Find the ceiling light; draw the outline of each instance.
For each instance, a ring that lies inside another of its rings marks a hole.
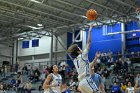
[[[25,38],[18,38],[18,40],[23,40]]]
[[[36,0],[29,0],[36,3],[42,3]]]
[[[86,16],[82,16],[84,18],[88,18]]]
[[[26,26],[33,29],[41,29],[45,27],[38,27],[30,26]]]
[[[44,26],[41,24],[37,24],[37,26]]]

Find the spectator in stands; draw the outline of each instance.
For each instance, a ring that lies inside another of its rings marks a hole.
[[[135,56],[135,52],[131,52],[131,57],[134,58]]]
[[[121,83],[121,89],[122,93],[125,93],[127,87],[125,83]]]
[[[125,73],[128,71],[128,66],[127,61],[126,63],[122,57],[121,60],[121,66],[120,64],[122,72]]]
[[[35,82],[39,81],[40,74],[41,74],[38,68],[34,68],[36,69],[33,71]]]
[[[12,78],[14,79],[11,79],[10,84],[13,86],[17,85],[16,84],[16,79]]]
[[[18,87],[22,82],[22,76],[19,74],[17,74],[16,83],[16,87]]]
[[[117,60],[116,59],[114,70],[115,74],[117,74],[121,67],[121,63]]]
[[[43,86],[43,84],[46,78],[46,75],[44,71],[40,76],[40,78]]]
[[[140,77],[139,76],[136,80],[135,85],[134,89],[135,87],[135,92],[138,93],[140,93]]]
[[[28,70],[27,74],[30,75],[31,73],[32,68],[31,65],[27,65],[27,70]]]
[[[108,58],[107,64],[110,68],[111,65],[113,65],[113,57],[110,55]]]
[[[134,87],[133,87],[131,82],[129,81],[128,80],[127,89],[126,87],[126,92],[124,93],[134,93]]]
[[[28,74],[27,66],[25,65],[22,70],[23,70],[23,74]]]
[[[140,57],[140,51],[137,51],[137,57]]]
[[[137,74],[135,78],[135,83],[137,79],[138,81],[140,78],[140,74]]]
[[[32,85],[31,81],[30,80],[25,84],[24,88],[27,93],[31,93]]]
[[[122,55],[119,51],[117,54],[117,60],[119,60],[122,56]]]
[[[103,73],[101,76],[102,78],[102,82],[104,86],[106,82],[106,79]]]
[[[103,69],[101,74],[104,74],[105,77],[108,78],[110,74],[110,70],[109,69],[108,70],[106,66],[104,69]]]
[[[4,69],[4,73],[7,73],[8,72],[7,67],[5,64]]]
[[[1,83],[0,86],[0,90],[3,90],[1,91],[3,92],[0,91],[0,93],[1,93],[5,93],[7,88],[6,83]]]
[[[45,73],[47,76],[49,74],[49,70],[48,72],[49,67],[48,67],[42,72]]]
[[[120,88],[116,83],[115,81],[114,84],[111,89],[111,93],[120,93]]]
[[[15,68],[16,74],[18,71],[19,67],[19,63],[17,62],[16,61]]]
[[[126,61],[129,67],[130,65],[131,67],[131,62],[129,58],[127,58]]]
[[[109,50],[107,55],[110,56],[114,55],[112,54],[114,53],[110,50]]]
[[[1,76],[4,76],[4,69],[2,68],[1,67],[0,72]]]
[[[24,83],[20,83],[17,90],[17,93],[24,93]]]
[[[107,55],[105,51],[104,50],[101,54],[101,62],[103,62],[105,64],[107,61]]]

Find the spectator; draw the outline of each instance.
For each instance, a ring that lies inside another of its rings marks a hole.
[[[112,87],[111,93],[120,93],[120,88],[116,83],[115,81],[114,84]]]
[[[135,83],[137,79],[138,81],[140,78],[140,74],[137,74],[136,78],[135,76]]]
[[[129,65],[127,66],[131,66],[131,62],[129,58],[127,58],[126,63]]]
[[[43,81],[44,82],[46,78],[46,74],[43,72],[40,77],[42,83],[43,85]]]
[[[24,88],[27,93],[31,93],[32,85],[31,81],[30,80],[25,84]]]
[[[140,93],[140,76],[139,79],[137,79],[135,83],[135,87],[133,88],[135,88],[135,92],[138,93]]]
[[[134,93],[134,87],[132,87],[132,83],[129,81],[128,80],[128,85],[126,89],[126,93]]]
[[[22,76],[19,74],[17,74],[16,82],[17,86],[21,83],[22,83]]]
[[[120,66],[123,74],[127,72],[125,71],[128,71],[128,65],[122,58],[121,61],[121,65]]]
[[[115,73],[115,74],[119,73],[119,71],[121,68],[121,63],[117,60],[116,60],[114,69]]]
[[[0,72],[1,76],[4,76],[4,69],[2,68],[1,67]]]
[[[109,56],[107,63],[108,66],[110,67],[113,63],[113,57],[111,56]]]
[[[19,67],[19,63],[17,62],[16,61],[15,68],[16,74],[18,71]]]
[[[127,87],[125,83],[121,83],[121,89],[122,93],[125,93]]]
[[[27,66],[25,65],[22,70],[23,70],[23,74],[28,74]]]
[[[102,78],[102,82],[104,86],[106,82],[106,79],[103,73],[101,76]]]
[[[104,50],[101,54],[101,62],[103,62],[105,64],[107,61],[107,55]]]
[[[27,65],[27,71],[28,69],[27,75],[28,75],[32,74],[30,72],[32,68],[31,65]]]
[[[112,56],[113,53],[110,49],[108,52],[108,56]]]

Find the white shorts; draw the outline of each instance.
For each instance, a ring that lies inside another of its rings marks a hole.
[[[91,93],[99,91],[98,90],[97,86],[96,85],[92,79],[88,77],[89,78],[85,78],[80,81],[79,84],[78,88],[79,88],[82,93]]]

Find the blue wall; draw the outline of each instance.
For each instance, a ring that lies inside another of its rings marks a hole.
[[[140,32],[133,32],[135,33],[130,33],[126,34],[126,50],[127,48],[129,52],[135,52],[140,51]],[[126,24],[125,27],[125,31],[136,30],[140,29],[138,26],[138,23],[136,22],[130,22]],[[136,36],[133,36],[133,34],[136,34]]]
[[[103,35],[104,32],[103,32],[105,28],[103,27],[99,27],[101,28],[93,28],[92,31],[92,39],[89,55],[89,59],[91,62],[94,56],[96,51],[101,51],[105,50],[107,53],[110,49],[111,51],[112,49],[113,53],[116,52],[121,51],[121,34],[113,35],[111,36],[107,35]],[[114,33],[112,32],[117,32],[121,31],[121,24],[115,24],[117,25],[113,25],[111,28],[111,26],[107,26],[107,33],[112,33],[110,32]],[[87,28],[86,39],[88,36],[88,30]]]
[[[113,53],[121,52],[122,49],[121,34],[113,35],[109,36],[111,35],[105,35],[108,33],[118,32],[121,31],[121,24],[119,23],[117,24],[116,24],[112,26],[104,26],[97,28],[93,28],[92,35],[92,39],[89,55],[89,59],[91,62],[94,56],[96,51],[101,51],[101,53],[104,49],[107,52],[112,49]],[[136,33],[136,37],[133,37],[133,33],[126,34],[126,48],[127,48],[129,52],[133,51],[135,52],[140,51],[140,32],[134,32]],[[130,22],[126,24],[125,25],[125,31],[135,30],[140,29],[138,26],[139,25],[135,22]],[[69,33],[66,35],[68,36],[67,43],[67,47],[69,47],[71,45],[72,41],[72,35],[73,34]],[[70,66],[73,66],[73,62],[71,61],[67,61]],[[87,41],[88,33],[88,29],[86,29],[86,39]],[[82,49],[82,42],[79,42],[78,44]],[[77,34],[77,30],[75,33]],[[68,59],[70,58],[68,57],[67,57]],[[106,32],[105,30],[106,28]]]

